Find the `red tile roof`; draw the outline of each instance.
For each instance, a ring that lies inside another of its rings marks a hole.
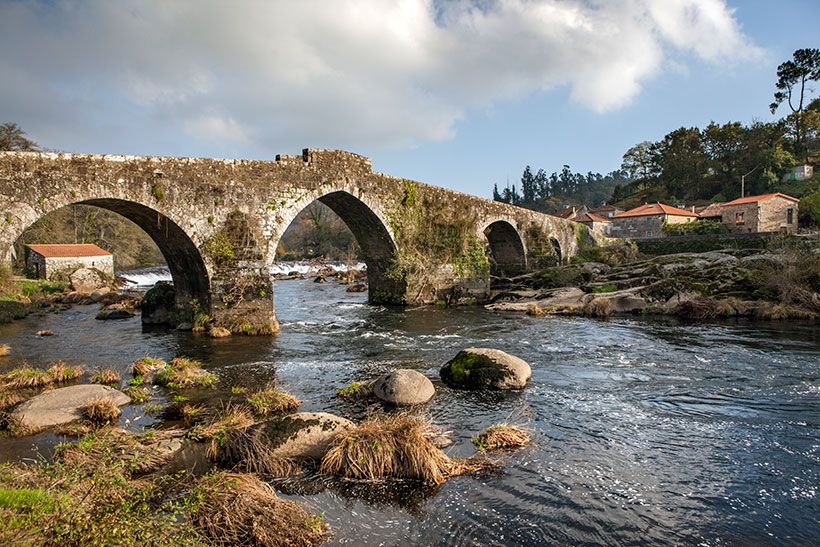
[[[613,218],[644,216],[665,215],[683,216],[692,217],[697,217],[697,215],[691,211],[660,203],[654,203],[652,204],[645,204],[624,212],[616,214]]]
[[[748,196],[736,199],[732,201],[723,204],[724,206],[745,204],[750,203],[758,202],[778,197],[795,202],[799,202],[799,199],[782,193],[769,193],[771,194],[766,194],[754,196]]]
[[[722,207],[725,203],[713,203],[704,208],[698,212],[698,216],[704,218],[711,217],[715,217],[722,216]]]
[[[570,218],[569,220],[577,222],[611,222],[610,218],[600,216],[590,212]]]
[[[30,244],[26,246],[46,258],[90,257],[93,256],[111,256],[111,253],[104,250],[94,244]]]

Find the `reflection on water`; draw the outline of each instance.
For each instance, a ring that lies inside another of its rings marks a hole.
[[[253,388],[271,380],[304,400],[303,410],[322,410],[361,420],[366,409],[335,397],[336,388],[396,367],[414,368],[436,380],[437,395],[426,409],[437,424],[452,432],[456,443],[447,451],[463,457],[472,453],[470,437],[488,425],[514,417],[526,420],[535,432],[536,445],[509,456],[501,473],[478,477],[459,477],[432,491],[405,484],[390,486],[340,482],[311,474],[305,481],[281,480],[275,486],[287,495],[306,501],[325,514],[335,533],[331,543],[359,545],[566,544],[771,543],[812,544],[820,537],[818,490],[820,486],[820,328],[808,323],[759,323],[685,324],[670,320],[549,318],[493,314],[479,308],[384,308],[365,305],[366,295],[346,293],[340,285],[293,281],[276,283],[276,306],[284,330],[276,339],[235,337],[221,340],[175,331],[142,329],[138,320],[95,322],[92,306],[0,326],[0,343],[11,343],[16,353],[2,367],[25,360],[37,365],[57,358],[86,363],[88,367],[113,366],[125,372],[129,363],[145,353],[167,358],[181,353],[205,360],[221,379],[223,396],[232,384]],[[437,381],[439,367],[459,349],[469,346],[493,346],[520,356],[533,365],[532,385],[520,393],[454,392]],[[0,454],[19,456],[33,441],[1,441]],[[126,416],[135,427],[152,421],[134,406]],[[53,338],[38,338],[32,334],[43,327],[56,331]],[[45,446],[54,439],[44,434],[33,439]]]

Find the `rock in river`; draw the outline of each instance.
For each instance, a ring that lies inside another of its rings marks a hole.
[[[110,387],[96,384],[70,386],[47,391],[28,400],[17,407],[12,414],[12,419],[26,429],[37,430],[77,420],[82,418],[81,410],[90,400],[105,398],[113,401],[120,406],[130,403],[130,398],[123,393]]]
[[[379,377],[372,383],[372,393],[381,400],[396,405],[411,405],[424,403],[430,400],[435,393],[435,389],[431,381],[424,375],[414,370],[404,369],[399,369],[387,373]]]
[[[503,390],[524,388],[531,377],[531,369],[528,363],[517,357],[508,354],[500,350],[487,348],[468,348],[461,351],[441,369],[440,374],[443,381],[452,387],[471,389],[499,389]]]
[[[275,455],[283,458],[320,460],[328,450],[330,445],[338,433],[353,426],[353,422],[344,418],[323,412],[299,412],[268,421],[264,426],[264,432],[269,441]]]
[[[69,275],[71,287],[76,291],[83,294],[89,294],[109,285],[110,280],[106,274],[94,268],[79,268]]]

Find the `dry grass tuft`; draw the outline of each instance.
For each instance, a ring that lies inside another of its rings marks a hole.
[[[217,472],[201,478],[194,490],[194,499],[198,500],[190,514],[191,522],[210,540],[224,545],[291,546],[305,546],[318,545],[327,539],[329,528],[322,517],[308,513],[299,503],[277,497],[271,487],[253,475],[228,472]]]
[[[62,424],[54,428],[54,433],[58,435],[69,437],[84,437],[93,431],[93,426],[85,421],[76,421],[65,424]]]
[[[473,443],[478,450],[482,451],[511,448],[518,448],[528,445],[532,440],[531,435],[527,430],[519,426],[503,423],[491,426],[486,430],[473,438]]]
[[[120,373],[112,369],[103,369],[95,372],[91,379],[91,383],[106,385],[110,386],[119,385],[121,380]]]
[[[699,297],[681,302],[675,309],[675,314],[684,318],[701,319],[706,319],[722,317],[730,317],[737,314],[729,300],[719,300],[703,297]]]
[[[247,401],[257,415],[267,415],[273,413],[293,412],[298,408],[301,402],[298,398],[288,393],[277,390],[273,388],[268,388],[254,393],[248,396]]]
[[[613,305],[610,299],[601,297],[596,297],[586,304],[583,308],[584,315],[596,317],[609,317],[613,312]]]
[[[432,444],[431,439],[439,433],[431,424],[422,418],[406,415],[372,418],[353,428],[340,432],[322,460],[320,468],[321,472],[350,478],[373,480],[392,478],[404,478],[421,480],[431,485],[441,484],[450,477],[493,467],[495,462],[473,460],[454,460]]]
[[[166,361],[146,356],[135,361],[132,365],[132,375],[136,377],[144,377],[153,372],[156,372],[166,367],[167,365]]]
[[[58,361],[51,366],[48,370],[48,373],[56,384],[75,380],[82,374],[83,370],[81,366],[70,366],[66,363],[62,361]]]
[[[146,402],[149,398],[150,393],[147,388],[139,386],[128,386],[122,391],[131,398],[132,404],[141,404]]]
[[[70,366],[65,363],[60,361],[51,366],[48,370],[38,369],[26,366],[8,372],[4,374],[0,375],[0,385],[8,389],[41,388],[56,383],[61,383],[73,380],[79,377],[82,373],[82,367],[78,366]]]
[[[26,395],[18,390],[0,389],[0,411],[8,410],[27,399]]]
[[[148,434],[134,435],[119,428],[110,428],[100,430],[85,437],[74,444],[60,446],[55,454],[55,460],[67,465],[76,466],[91,472],[113,459],[123,462],[129,475],[141,475],[158,470],[170,460],[170,455],[162,453],[156,446],[157,442],[168,439],[181,437],[184,433],[179,430],[152,431]]]
[[[247,428],[255,423],[252,413],[247,407],[235,405],[228,405],[213,417],[209,423],[197,426],[190,430],[188,434],[192,439],[199,441],[211,441],[206,452],[211,459],[217,459],[220,448],[225,445],[229,431]]]
[[[119,420],[122,413],[119,407],[111,399],[103,398],[90,400],[82,409],[82,415],[93,424],[98,426],[112,424]]]
[[[300,473],[302,469],[295,461],[277,456],[268,443],[262,428],[249,427],[229,431],[223,444],[216,455],[216,460],[221,466],[235,470],[268,476],[279,477],[284,477]]]
[[[10,355],[11,353],[11,346],[4,344],[0,344],[0,357],[4,357]]]
[[[538,305],[538,304],[533,302],[527,306],[526,314],[535,317],[545,316],[545,312],[543,308]]]
[[[216,382],[217,378],[215,375],[204,370],[201,362],[183,357],[174,359],[165,367],[157,373],[156,379],[159,384],[171,389],[180,389],[198,387],[210,387]]]

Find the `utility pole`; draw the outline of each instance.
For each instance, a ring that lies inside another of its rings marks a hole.
[[[745,178],[751,174],[759,168],[759,165],[758,165],[746,174],[742,175],[741,180],[741,194],[740,198],[745,197]]]

